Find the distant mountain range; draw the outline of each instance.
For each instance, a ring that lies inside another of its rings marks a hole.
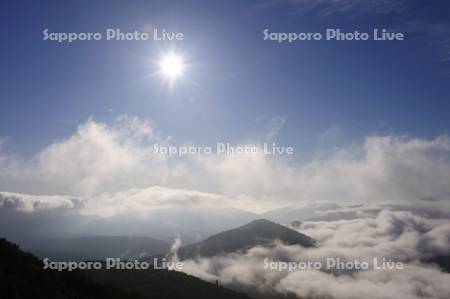
[[[12,239],[22,247],[41,258],[48,258],[54,261],[104,260],[109,257],[119,257],[123,259],[145,259],[149,257],[161,257],[167,255],[171,246],[169,242],[149,237],[123,236],[85,236],[77,237],[73,236],[64,238],[24,238]],[[252,221],[237,228],[221,232],[205,238],[201,241],[181,247],[178,252],[178,256],[183,259],[199,256],[206,257],[233,252],[244,251],[255,246],[271,246],[282,243],[288,245],[300,245],[304,247],[314,246],[314,240],[307,236],[285,226],[263,219]]]
[[[257,214],[235,208],[206,206],[200,207],[190,207],[180,205],[152,210],[129,210],[110,216],[88,215],[81,214],[76,210],[44,210],[31,213],[4,208],[0,210],[0,236],[14,241],[27,238],[57,238],[78,237],[87,235],[102,236],[141,236],[155,238],[172,244],[175,237],[179,236],[187,243],[193,243],[231,227],[242,225],[258,218]]]
[[[201,242],[181,247],[178,252],[179,259],[186,259],[198,256],[207,257],[234,252],[244,251],[250,248],[258,245],[263,246],[272,246],[276,244],[295,245],[299,245],[305,247],[310,247],[315,246],[315,240],[305,235],[281,225],[265,219],[258,219],[240,227],[219,233],[208,238]]]
[[[110,216],[87,215],[79,214],[76,210],[50,211],[46,210],[29,213],[8,209],[0,209],[0,235],[20,244],[23,239],[55,238],[60,239],[77,237],[89,235],[98,236],[139,236],[155,238],[171,244],[176,236],[180,236],[185,244],[195,243],[229,228],[243,225],[257,219],[264,218],[278,223],[287,224],[293,221],[343,219],[352,219],[356,215],[348,215],[337,206],[330,204],[326,206],[313,205],[309,206],[293,206],[275,210],[260,214],[229,207],[213,207],[209,206],[197,207],[175,206],[148,211],[138,210],[126,211]],[[336,213],[332,214],[328,211],[325,216],[322,210],[336,209]],[[33,249],[49,249],[33,246]]]
[[[122,236],[85,236],[81,237],[61,238],[28,238],[17,240],[22,247],[32,252],[41,258],[49,258],[55,261],[76,260],[74,261],[87,260],[102,260],[109,257],[119,257],[125,259],[138,259],[144,256],[167,252],[170,247],[169,243],[157,239],[146,237]]]
[[[197,242],[211,235],[237,225],[242,225],[252,220],[256,219],[259,215],[233,208],[226,208],[222,207],[218,208],[208,207],[195,208],[189,207],[170,207],[172,208],[160,209],[151,212],[145,211],[140,212],[134,211],[125,212],[109,217],[97,219],[89,222],[84,226],[84,230],[96,235],[111,235],[111,234],[148,236],[169,242],[172,242],[176,236],[180,236],[185,242],[190,243]]]

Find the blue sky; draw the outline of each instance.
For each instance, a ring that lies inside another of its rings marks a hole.
[[[430,138],[447,133],[450,126],[450,75],[448,30],[450,5],[444,1],[394,1],[385,5],[375,5],[355,0],[340,1],[352,6],[331,5],[329,1],[288,1],[95,1],[79,1],[71,3],[44,1],[33,3],[18,1],[3,3],[1,22],[2,37],[0,78],[1,82],[0,136],[9,137],[12,151],[25,155],[31,155],[53,141],[69,136],[90,117],[108,123],[123,113],[153,120],[158,129],[181,143],[207,144],[224,141],[238,142],[264,135],[264,131],[274,118],[285,117],[286,121],[275,140],[280,143],[295,146],[300,159],[321,147],[337,146],[357,141],[368,135],[391,134]],[[103,32],[107,28],[118,28],[124,31],[140,30],[146,24],[184,33],[185,40],[176,44],[151,41],[100,41],[61,43],[42,40],[42,32],[46,27],[55,32]],[[262,32],[266,27],[275,32],[315,32],[337,27],[350,31],[357,30],[370,32],[375,28],[384,28],[406,32],[406,41],[386,42],[356,42],[312,41],[279,44],[272,41],[264,41]],[[190,64],[185,77],[172,89],[164,88],[159,77],[152,75],[161,49],[174,48],[184,53],[184,58]]]
[[[232,281],[269,294],[296,294],[300,297],[367,298],[369,294],[378,298],[450,298],[449,274],[422,262],[448,254],[450,247],[450,135],[450,1],[446,0],[205,0],[15,1],[1,1],[0,18],[0,235],[8,238],[89,235],[127,235],[169,238],[175,234],[188,242],[249,222],[248,212],[285,224],[295,219],[304,222],[300,231],[317,240],[318,248],[278,245],[209,260],[186,262],[185,273],[222,282]],[[409,271],[377,272],[370,270],[343,276],[321,271],[256,272],[269,260],[328,259],[328,254],[349,262],[371,256],[410,262]],[[153,144],[208,146],[227,141],[235,145],[256,144],[268,136],[281,145],[293,146],[297,155],[280,157],[263,154],[199,155],[172,158],[153,151]],[[108,28],[117,28],[124,32],[140,30],[149,26],[185,34],[182,42],[132,41],[92,41],[65,43],[43,40],[43,29],[53,32],[103,32]],[[263,29],[273,32],[322,32],[328,28],[340,28],[346,32],[371,32],[376,28],[405,33],[405,41],[310,41],[287,43],[263,40]],[[185,72],[170,89],[156,73],[162,54],[174,49],[181,53],[187,65]]]

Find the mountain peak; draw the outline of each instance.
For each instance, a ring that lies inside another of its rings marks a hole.
[[[261,219],[257,219],[252,221],[247,224],[248,225],[268,225],[275,224],[275,223],[269,220],[262,218]]]
[[[211,256],[230,253],[233,252],[244,251],[255,246],[271,246],[282,243],[288,245],[299,245],[305,247],[310,247],[314,246],[315,242],[312,238],[282,225],[270,221],[266,219],[257,219],[240,227],[222,232],[212,236],[199,243],[194,244],[182,247],[178,254],[181,259],[191,258],[197,256]]]

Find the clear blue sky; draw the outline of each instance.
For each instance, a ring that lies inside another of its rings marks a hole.
[[[71,135],[79,124],[91,117],[108,123],[122,113],[153,119],[160,130],[182,142],[205,144],[218,141],[240,142],[258,131],[265,122],[278,115],[284,115],[287,121],[276,141],[293,145],[306,154],[317,148],[321,136],[331,128],[339,128],[339,134],[332,142],[337,144],[351,142],[369,134],[391,133],[430,138],[448,132],[450,125],[450,2],[440,1],[392,1],[395,5],[373,7],[356,0],[353,9],[328,8],[330,1],[239,1],[94,1],[34,1],[9,1],[1,3],[0,92],[0,136],[7,136],[14,141],[14,150],[28,156],[51,142]],[[44,41],[42,32],[46,27],[55,32],[103,32],[107,28],[118,28],[124,31],[139,30],[146,24],[184,33],[184,41],[175,44],[190,64],[186,80],[171,90],[162,87],[160,78],[151,75],[159,49],[173,47],[174,43],[160,43],[153,41],[99,41],[64,43]],[[263,40],[262,30],[294,32],[314,32],[337,27],[350,31],[357,30],[370,32],[375,28],[385,28],[405,32],[408,38],[401,42],[353,42],[313,41],[280,44]]]

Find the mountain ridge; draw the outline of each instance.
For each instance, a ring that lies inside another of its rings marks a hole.
[[[295,245],[299,245],[305,247],[311,247],[315,246],[315,240],[310,237],[282,225],[265,219],[256,219],[242,226],[233,229],[227,230],[209,237],[200,242],[181,247],[177,252],[178,256],[181,260],[196,257],[196,256],[207,257],[234,252],[244,251],[255,246],[272,246],[276,244]]]

